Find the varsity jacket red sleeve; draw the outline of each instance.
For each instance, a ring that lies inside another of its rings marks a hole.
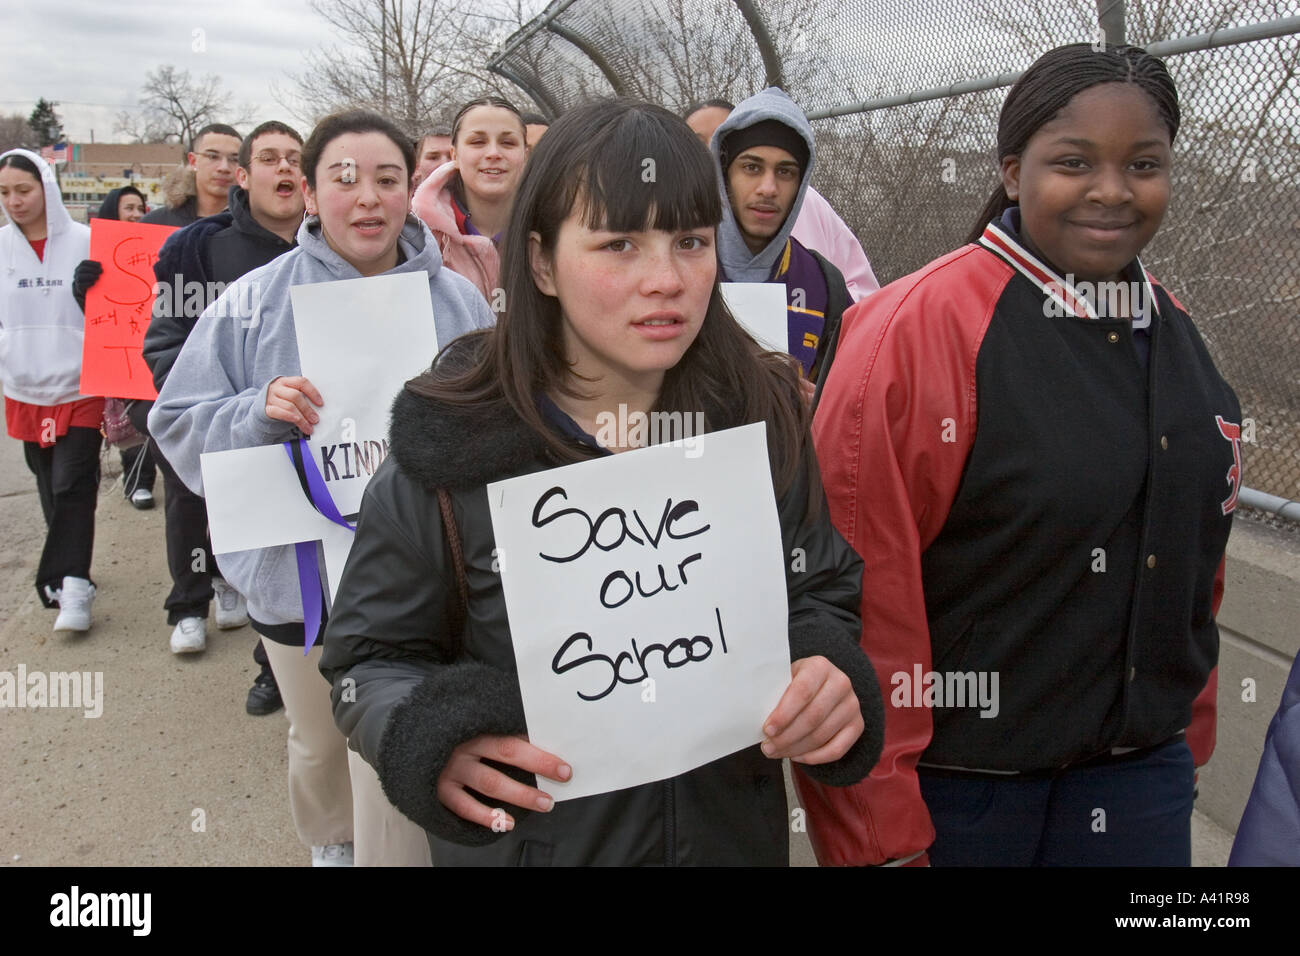
[[[1192,753],[1195,767],[1199,768],[1207,764],[1217,743],[1217,664],[1211,671],[1206,686],[1193,702],[1192,717],[1185,734],[1185,738]],[[1217,619],[1224,592],[1226,569],[1226,553],[1220,560],[1213,585],[1212,614]],[[1175,306],[1186,313],[1186,309],[1170,290],[1164,288]],[[1161,285],[1156,278],[1147,274],[1154,285]]]
[[[1217,664],[1210,674],[1206,686],[1193,702],[1192,720],[1186,731],[1186,740],[1192,752],[1195,767],[1202,767],[1209,761],[1217,741]],[[1214,582],[1212,614],[1217,619],[1224,591],[1226,560],[1226,554],[1220,561]]]
[[[870,296],[844,314],[838,356],[825,385],[813,429],[833,524],[864,560],[861,644],[875,667],[886,702],[885,741],[880,762],[863,782],[848,788],[825,788],[795,769],[796,785],[805,809],[814,850],[821,865],[870,865],[914,856],[926,850],[935,834],[916,779],[916,762],[931,740],[932,722],[928,708],[895,706],[892,675],[930,670],[930,639],[921,574],[921,555],[943,528],[974,440],[977,418],[976,359],[995,306],[1013,270],[975,246],[966,246]]]

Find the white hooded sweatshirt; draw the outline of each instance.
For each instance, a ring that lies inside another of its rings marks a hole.
[[[37,154],[17,148],[2,155],[20,154],[30,160],[40,172],[44,191],[47,238],[41,260],[18,227],[10,222],[0,229],[0,378],[5,396],[29,404],[51,406],[83,399],[79,389],[85,320],[71,292],[75,267],[89,256],[89,227],[73,221],[65,208],[52,168]]]

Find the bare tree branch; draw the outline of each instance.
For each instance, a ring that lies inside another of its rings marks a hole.
[[[221,90],[221,79],[212,74],[194,80],[188,71],[178,71],[173,65],[163,65],[147,74],[139,96],[140,109],[138,113],[123,111],[118,114],[115,129],[140,142],[177,141],[187,145],[199,129],[208,124],[218,122],[236,126],[250,122],[250,109],[246,105],[234,106],[230,92]]]

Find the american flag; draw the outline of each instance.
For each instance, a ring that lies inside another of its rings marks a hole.
[[[53,160],[56,164],[66,163],[68,159],[68,148],[66,142],[54,145],[52,150]]]

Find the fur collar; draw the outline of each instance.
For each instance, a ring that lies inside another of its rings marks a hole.
[[[390,433],[390,453],[405,473],[428,490],[472,487],[530,471],[549,457],[544,441],[507,406],[454,406],[424,398],[403,389],[392,405]]]
[[[531,429],[507,404],[456,406],[418,396],[404,389],[392,404],[388,450],[398,465],[409,477],[431,492],[439,488],[469,488],[559,464],[544,439]],[[442,352],[435,361],[436,369],[448,369],[473,361],[476,349],[490,346],[491,332],[466,335]],[[709,430],[745,423],[738,407],[705,407]],[[791,401],[803,400],[796,394],[792,394]]]

